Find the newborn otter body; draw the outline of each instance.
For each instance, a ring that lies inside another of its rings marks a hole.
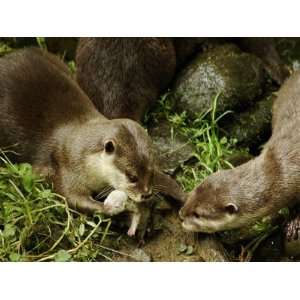
[[[300,91],[300,72],[295,72],[283,85],[273,106],[273,131],[272,136],[258,157],[234,169],[220,171],[210,176],[189,195],[187,202],[180,212],[184,229],[191,231],[212,232],[236,228],[252,224],[262,217],[277,211],[283,207],[292,205],[300,199]]]
[[[0,148],[4,149],[13,145],[12,150],[19,154],[11,157],[16,162],[28,162],[32,164],[35,171],[46,177],[54,184],[56,192],[65,196],[70,206],[76,209],[86,212],[102,212],[111,215],[120,211],[107,210],[102,203],[92,199],[92,194],[111,189],[123,191],[134,201],[139,202],[149,199],[153,191],[154,162],[152,152],[152,144],[145,130],[137,123],[128,119],[108,120],[96,110],[89,99],[72,79],[65,65],[56,57],[38,49],[25,49],[0,58]]]

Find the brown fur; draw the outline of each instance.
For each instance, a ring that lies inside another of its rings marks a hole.
[[[176,60],[175,51],[171,40],[167,38],[81,38],[78,46],[76,58],[77,66],[77,79],[79,84],[93,102],[98,110],[110,119],[117,118],[129,118],[137,121],[141,121],[145,113],[157,99],[160,93],[165,89],[175,73]]]
[[[99,192],[107,185],[112,185],[113,189],[123,188],[134,196],[139,195],[148,197],[153,183],[152,177],[157,173],[152,153],[152,144],[144,129],[137,123],[131,120],[109,120],[99,113],[89,99],[72,79],[65,65],[55,56],[33,48],[18,51],[0,58],[0,148],[17,145],[12,149],[20,154],[11,158],[15,161],[31,163],[35,171],[49,178],[54,184],[56,191],[65,196],[71,206],[86,212],[105,211],[103,204],[92,199],[91,195],[95,192]],[[137,173],[139,181],[119,188],[117,179],[113,186],[108,178],[100,178],[91,171],[98,166],[96,161],[89,166],[85,161],[90,157],[97,159],[105,152],[104,145],[106,141],[113,141],[115,145],[114,150],[113,164],[122,174],[131,173]]]
[[[234,169],[221,171],[211,175],[189,195],[186,205],[182,209],[180,214],[184,221],[183,225],[187,230],[211,232],[230,229],[251,224],[260,218],[283,207],[292,205],[300,199],[300,157],[299,153],[300,143],[300,72],[295,72],[284,84],[279,92],[273,108],[273,131],[272,136],[262,152],[258,157]]]

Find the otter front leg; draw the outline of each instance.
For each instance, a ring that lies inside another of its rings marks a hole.
[[[131,237],[135,235],[137,229],[140,222],[141,217],[141,213],[132,213],[131,215],[131,219],[130,226],[127,233],[129,237],[130,235]]]
[[[72,194],[65,197],[67,201],[69,206],[74,209],[87,214],[92,214],[97,212],[102,213],[106,215],[111,215],[111,212],[105,208],[104,204],[93,199],[92,198],[91,196],[87,195],[80,195]]]
[[[83,181],[81,177],[77,177],[75,173],[68,170],[64,169],[56,173],[53,179],[54,186],[57,193],[63,195],[66,199],[70,207],[81,212],[88,214],[92,214],[98,212],[110,216],[120,213],[122,210],[118,207],[110,207],[99,201],[94,200],[91,195],[91,190],[87,188],[87,183]]]
[[[154,174],[154,187],[155,187],[164,195],[168,197],[170,197],[177,201],[181,204],[184,204],[186,199],[186,195],[183,191],[181,187],[179,185],[173,178],[168,175],[163,173],[163,172],[156,170]]]
[[[123,192],[119,191],[114,191],[109,194],[104,203],[96,201],[92,197],[88,195],[84,196],[73,195],[68,197],[67,200],[70,206],[77,210],[87,213],[92,213],[99,212],[109,216],[113,216],[119,214],[125,210],[125,204],[127,199],[127,195]]]

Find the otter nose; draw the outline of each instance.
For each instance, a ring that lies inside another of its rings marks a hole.
[[[145,188],[144,191],[143,195],[142,193],[142,198],[145,200],[151,198],[152,196],[152,190],[148,188]]]

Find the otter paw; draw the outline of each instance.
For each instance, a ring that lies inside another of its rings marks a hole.
[[[133,213],[131,216],[131,221],[129,230],[127,231],[127,235],[131,237],[133,237],[136,233],[139,223],[140,223],[141,215],[140,213]]]
[[[135,236],[136,232],[136,230],[137,228],[130,227],[128,231],[127,230],[127,235],[131,237]]]
[[[126,193],[121,191],[115,190],[108,195],[104,202],[104,208],[106,213],[112,216],[115,215],[116,215],[124,211],[125,209],[125,205],[128,198],[128,197]]]
[[[297,240],[299,237],[300,239],[300,216],[297,216],[297,217],[289,221],[286,225],[284,230],[285,232],[286,238],[288,241]]]

